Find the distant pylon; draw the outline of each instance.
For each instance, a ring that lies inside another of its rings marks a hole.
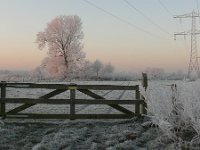
[[[174,37],[176,41],[176,36],[179,35],[183,35],[185,37],[187,35],[191,35],[191,41],[190,58],[188,70],[188,77],[190,78],[192,73],[194,72],[198,76],[200,75],[199,68],[198,57],[199,59],[198,55],[197,40],[197,36],[195,35],[200,34],[200,31],[197,31],[196,26],[196,18],[199,17],[200,17],[200,14],[195,12],[193,9],[192,13],[181,15],[174,16],[174,18],[181,18],[179,19],[186,18],[192,18],[192,25],[191,30],[182,32],[175,33],[174,36]]]

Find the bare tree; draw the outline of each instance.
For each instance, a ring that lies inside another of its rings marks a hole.
[[[99,78],[99,74],[103,67],[103,65],[101,61],[97,60],[95,60],[92,66],[93,69],[96,74],[96,77]]]
[[[93,73],[93,69],[92,65],[94,65],[89,61],[88,60],[84,62],[86,63],[83,64],[83,66],[80,71],[80,76],[85,79],[90,79]]]
[[[48,57],[47,65],[48,71],[52,74],[57,74],[64,75],[64,77],[66,77],[71,73],[78,70],[81,65],[81,61],[84,61],[85,55],[85,54],[82,50],[83,46],[81,42],[82,38],[83,38],[82,25],[81,19],[77,16],[76,15],[72,16],[59,16],[55,18],[49,23],[48,22],[47,26],[43,32],[39,32],[37,35],[36,43],[37,42],[40,49],[43,49],[46,45],[48,48]]]
[[[37,79],[35,80],[40,81],[44,80],[46,75],[44,69],[42,67],[38,67],[34,69],[31,73],[32,80]]]
[[[164,69],[160,68],[148,68],[143,72],[146,72],[148,75],[150,79],[162,79],[164,75],[165,72]]]
[[[105,65],[103,69],[104,74],[109,74],[113,73],[114,69],[114,66],[110,63],[109,63]]]

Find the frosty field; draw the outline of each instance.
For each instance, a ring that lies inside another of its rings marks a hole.
[[[146,97],[148,106],[148,117],[140,118],[134,118],[127,120],[77,120],[73,121],[67,120],[15,120],[8,119],[0,121],[0,149],[30,149],[39,150],[48,149],[52,150],[63,149],[125,149],[180,149],[189,145],[191,149],[198,149],[199,147],[197,138],[199,135],[199,113],[200,107],[199,92],[200,90],[199,81],[194,82],[180,81],[150,81],[148,90],[145,92],[141,87],[141,93]],[[68,113],[69,109],[67,105],[36,105],[28,109],[24,112],[43,113]],[[81,105],[76,107],[76,113],[120,113],[117,111],[112,109],[108,106],[102,105]],[[8,92],[7,97],[22,97],[26,96],[36,98],[50,91],[48,90],[29,90],[8,88]],[[135,96],[133,91],[94,91],[98,94],[104,96],[109,99],[129,99]],[[95,81],[87,81],[83,82],[74,82],[78,84],[98,84],[133,85],[140,84],[140,82],[126,81],[122,81],[118,82],[114,81],[103,81],[99,82]],[[176,111],[180,114],[179,118],[175,118],[175,122],[172,121],[174,108],[173,96],[177,97],[175,103],[181,104],[182,111]],[[151,121],[160,128],[158,128],[141,125],[147,121]],[[69,93],[66,92],[55,97],[57,98],[69,98]],[[170,84],[177,84],[177,92],[174,94]],[[77,93],[77,97],[86,98],[83,94]],[[172,132],[176,129],[180,129],[180,132]],[[15,107],[9,104],[8,109]],[[127,106],[131,110],[135,108],[131,106]],[[186,124],[186,122],[190,122],[191,124]]]

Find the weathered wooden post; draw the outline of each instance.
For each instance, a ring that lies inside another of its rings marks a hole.
[[[1,81],[1,98],[6,98],[6,82],[5,81]],[[0,116],[3,118],[5,118],[5,110],[6,112],[5,102],[1,102],[0,105]]]
[[[144,111],[142,113],[146,115],[147,115],[147,102],[146,104],[145,100],[144,98],[144,102],[142,106],[143,106],[142,110]]]
[[[135,92],[136,96],[135,94],[136,100],[139,100],[140,98],[140,96],[139,85],[136,85],[136,91],[135,89],[136,94]],[[140,113],[140,105],[141,104],[137,103],[135,105],[135,111],[136,115],[139,115]]]
[[[147,73],[142,73],[142,85],[144,88],[146,92],[148,85],[148,78]]]
[[[146,92],[148,85],[148,78],[147,73],[142,73],[142,85]],[[142,112],[143,114],[147,114],[147,102],[146,104],[145,100],[142,106],[143,108],[142,107]],[[144,99],[144,98],[142,95],[143,101]]]
[[[75,98],[76,91],[75,90],[77,89],[76,84],[71,83],[69,86],[70,94],[70,101],[71,99],[70,106],[70,120],[74,120],[75,118],[74,119],[75,111],[75,105],[74,101],[76,97]]]

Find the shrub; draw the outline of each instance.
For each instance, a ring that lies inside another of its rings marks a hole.
[[[161,130],[162,130],[163,134],[159,139],[162,143],[171,145],[171,148],[186,149],[198,148],[200,145],[200,90],[200,86],[199,81],[193,82],[182,82],[177,83],[177,87],[175,84],[173,85],[160,84],[156,83],[151,83],[147,91],[141,88],[141,92],[145,98],[147,103],[148,110],[148,114],[154,124],[158,125]]]

